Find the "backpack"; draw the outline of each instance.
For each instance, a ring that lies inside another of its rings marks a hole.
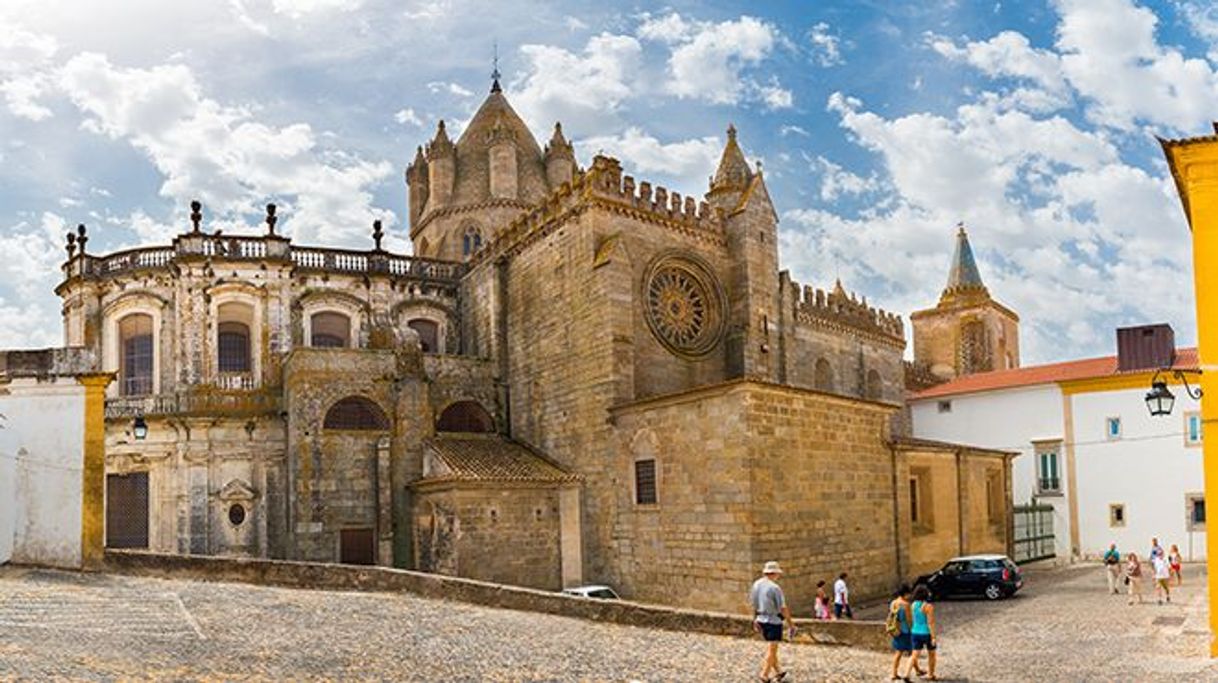
[[[899,618],[899,614],[902,609],[899,605],[895,605],[891,607],[885,622],[885,631],[890,637],[895,637],[901,634],[901,627]]]

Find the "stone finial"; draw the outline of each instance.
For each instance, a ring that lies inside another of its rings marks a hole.
[[[729,125],[727,131],[728,139],[721,156],[720,162],[710,182],[710,193],[717,193],[729,191],[743,191],[752,179],[754,173],[751,169],[737,141],[737,132],[734,125]]]
[[[735,141],[737,134],[737,130],[733,123],[729,123],[727,130],[727,136],[730,141]]]
[[[66,234],[66,244],[65,248],[68,254],[68,259],[70,260],[74,257],[77,246],[76,243],[76,234],[70,231]]]
[[[500,83],[501,74],[498,67],[498,56],[497,41],[494,46],[493,69],[491,74],[492,80],[491,93],[499,93],[502,91]]]
[[[382,227],[382,222],[379,218],[373,221],[373,230],[372,234],[375,244],[374,251],[382,251],[382,241],[384,234]]]
[[[88,239],[87,230],[84,224],[78,224],[77,229],[77,242],[81,255],[85,255],[86,243]]]
[[[274,203],[268,203],[266,207],[266,216],[265,221],[268,227],[268,236],[275,236],[275,229],[278,219],[276,212],[277,208]]]
[[[191,211],[190,216],[190,220],[192,224],[192,234],[199,234],[201,230],[200,226],[202,217],[201,209],[202,207],[201,203],[197,200],[193,200],[190,204]]]

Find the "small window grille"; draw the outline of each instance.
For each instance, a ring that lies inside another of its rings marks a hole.
[[[938,401],[938,412],[942,414],[952,412],[952,401],[948,400]]]
[[[656,462],[653,458],[644,460],[639,460],[634,463],[635,471],[635,485],[636,503],[640,505],[647,505],[656,504],[658,500],[657,491]]]

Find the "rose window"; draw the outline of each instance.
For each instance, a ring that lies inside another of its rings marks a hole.
[[[700,355],[709,351],[717,342],[721,331],[722,316],[720,298],[710,275],[694,263],[676,259],[667,259],[654,266],[646,283],[646,309],[649,325],[658,339],[671,350],[685,355]]]

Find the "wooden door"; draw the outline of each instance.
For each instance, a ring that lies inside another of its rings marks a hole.
[[[139,472],[126,474],[107,474],[106,513],[106,546],[113,548],[148,548],[149,535],[148,472]]]
[[[371,565],[375,564],[375,542],[373,528],[356,528],[354,529],[344,529],[340,531],[340,562],[346,564]]]

